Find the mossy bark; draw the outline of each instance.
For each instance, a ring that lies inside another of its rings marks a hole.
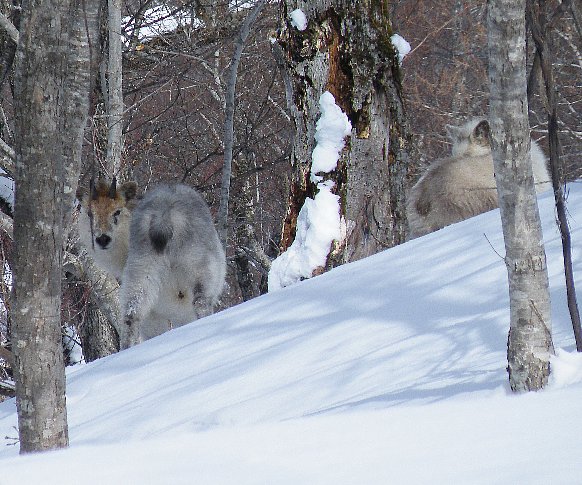
[[[328,267],[359,259],[405,241],[404,190],[409,158],[410,138],[403,107],[401,77],[397,54],[390,40],[391,28],[386,1],[349,1],[283,2],[281,9],[281,28],[277,40],[285,54],[285,68],[290,75],[292,97],[291,108],[296,131],[292,155],[293,175],[287,213],[282,232],[281,249],[285,250],[293,242],[298,213],[307,197],[312,197],[316,189],[309,180],[311,156],[315,143],[315,127],[320,114],[318,100],[323,91],[331,92],[352,123],[352,134],[343,151],[336,170],[325,177],[335,182],[334,192],[340,196],[342,217],[345,222],[345,236],[330,253]],[[291,24],[289,13],[299,7],[308,19],[307,29],[301,32]]]

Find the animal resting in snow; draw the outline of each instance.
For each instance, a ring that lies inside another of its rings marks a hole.
[[[487,120],[481,118],[472,120],[459,127],[447,125],[447,131],[452,143],[452,156],[433,162],[412,188],[408,196],[406,211],[411,237],[418,237],[498,207],[497,193],[490,142],[490,128]],[[533,168],[533,175],[537,194],[551,188],[551,179],[548,171],[546,158],[537,143],[531,139],[530,156]]]
[[[184,185],[161,185],[147,191],[142,199],[137,197],[137,186],[135,182],[126,182],[118,187],[114,178],[111,184],[101,180],[87,190],[79,187],[77,197],[81,203],[79,223],[80,240],[98,266],[120,280],[120,316],[117,326],[122,350],[160,334],[175,326],[180,326],[212,313],[223,288],[226,268],[225,256],[208,207],[198,192]]]

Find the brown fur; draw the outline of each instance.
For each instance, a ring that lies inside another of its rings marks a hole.
[[[81,242],[87,249],[90,255],[101,268],[120,279],[126,262],[129,239],[129,222],[131,213],[137,202],[137,186],[135,182],[126,182],[112,191],[111,184],[104,180],[100,180],[91,188],[79,187],[76,194],[82,208],[79,220]],[[99,243],[105,235],[112,240],[105,246]]]

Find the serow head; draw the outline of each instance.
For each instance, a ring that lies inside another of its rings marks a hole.
[[[137,193],[137,184],[131,180],[118,186],[115,176],[111,183],[101,178],[96,183],[92,179],[88,190],[82,186],[78,188],[76,195],[81,204],[82,209],[88,215],[92,237],[93,248],[104,250],[115,244],[116,236],[121,231],[127,232],[132,210],[135,204]]]

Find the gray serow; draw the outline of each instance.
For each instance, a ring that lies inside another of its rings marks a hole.
[[[488,120],[481,118],[471,120],[459,127],[447,125],[448,135],[452,142],[452,156],[433,162],[412,189],[408,196],[406,211],[411,238],[418,237],[498,207],[498,202],[490,143],[490,130]],[[532,140],[530,154],[537,194],[551,188],[551,180],[548,170],[546,158],[537,143]]]
[[[92,205],[94,225],[103,228],[94,231],[94,241],[89,240],[100,258],[95,261],[114,275],[120,274],[121,284],[119,334],[122,348],[127,348],[160,334],[173,327],[180,326],[212,313],[223,288],[226,268],[225,255],[215,229],[209,209],[202,197],[195,190],[183,185],[162,185],[149,190],[141,200],[133,200],[136,190],[126,190],[128,186],[124,184],[116,191],[110,190],[100,198],[93,196],[85,203],[80,199],[87,212]],[[113,220],[115,213],[117,222],[110,224],[101,223],[101,217]],[[106,257],[108,248],[115,249],[109,253],[113,257],[108,262]],[[82,223],[81,232],[88,233],[86,223]],[[107,246],[101,246],[107,240]]]

